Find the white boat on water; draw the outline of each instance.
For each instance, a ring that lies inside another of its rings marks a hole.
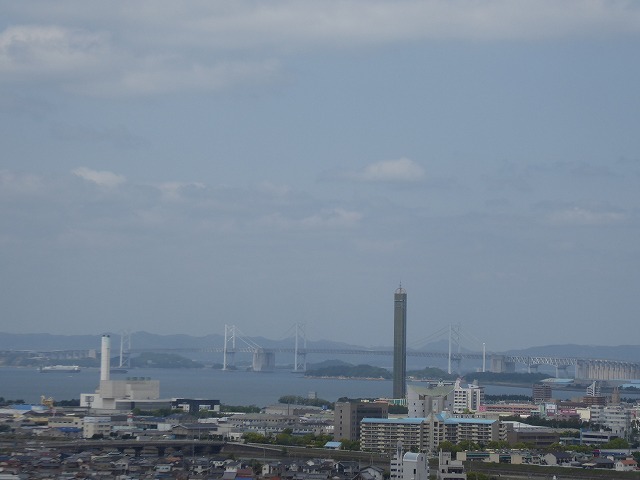
[[[50,366],[44,366],[39,369],[41,373],[77,373],[81,371],[80,367],[76,365],[54,365]]]

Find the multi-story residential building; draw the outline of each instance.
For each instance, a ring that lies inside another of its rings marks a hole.
[[[274,435],[280,433],[285,429],[291,429],[294,435],[314,434],[315,435],[331,433],[333,427],[331,419],[322,420],[306,419],[296,415],[275,415],[259,413],[250,413],[252,414],[236,415],[224,420],[218,420],[218,429],[221,435],[227,436],[233,433],[242,434],[242,433],[251,432],[263,435]]]
[[[485,445],[492,441],[506,440],[506,429],[499,420],[493,419],[467,418],[453,417],[443,412],[438,414],[430,414],[426,417],[417,418],[381,419],[364,418],[361,423],[361,449],[369,451],[376,451],[390,453],[394,451],[399,441],[406,448],[414,451],[425,452],[435,452],[439,444],[445,440],[455,443],[467,440],[476,443]]]
[[[402,444],[403,448],[415,451],[427,451],[429,425],[425,418],[364,418],[361,423],[360,443],[361,449],[367,451],[391,453],[397,448],[398,443]]]
[[[496,403],[494,404],[485,404],[480,407],[480,412],[489,412],[500,413],[510,415],[530,415],[535,412],[535,413],[539,413],[539,407],[532,403]]]
[[[468,418],[446,417],[442,420],[445,425],[445,439],[457,444],[462,441],[469,441],[481,445],[485,445],[492,441],[506,440],[506,428],[503,427],[500,421],[492,419]]]
[[[93,438],[96,436],[108,437],[111,432],[112,425],[111,421],[111,417],[104,417],[86,416],[83,420],[83,438]]]
[[[592,384],[587,387],[586,391],[586,395],[590,397],[602,396],[601,395],[601,386],[599,382],[595,380]]]
[[[79,416],[73,415],[60,415],[49,417],[48,422],[48,426],[51,428],[63,429],[72,428],[83,428],[83,418]]]
[[[470,384],[466,387],[462,386],[459,379],[457,380],[454,386],[453,397],[454,395],[453,408],[453,413],[477,412],[484,401],[484,388],[479,386],[477,383]]]
[[[408,417],[419,418],[423,418],[432,413],[439,413],[445,411],[453,411],[454,398],[453,393],[455,389],[455,385],[441,383],[435,386],[428,385],[426,386],[409,385],[407,397]]]
[[[445,411],[451,413],[457,413],[474,412],[479,411],[484,400],[484,388],[474,384],[470,384],[466,387],[462,385],[459,379],[455,383],[451,384],[440,383],[436,385],[419,386],[413,385],[408,386],[407,404],[409,417],[425,417],[432,413],[439,413]]]
[[[551,384],[547,383],[538,383],[533,385],[532,390],[532,394],[533,402],[536,403],[547,402],[552,399],[552,388]]]
[[[633,412],[631,408],[621,405],[611,405],[607,406],[594,406],[590,407],[590,420],[592,424],[596,424],[616,434],[620,437],[625,437],[630,434],[632,421]]]
[[[334,409],[334,438],[338,440],[345,439],[355,441],[360,438],[360,423],[365,418],[381,418],[383,419],[388,417],[388,404],[384,402],[373,402],[352,401],[348,402],[336,402]]]

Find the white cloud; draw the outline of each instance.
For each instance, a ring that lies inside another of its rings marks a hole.
[[[291,193],[291,188],[286,185],[280,185],[267,181],[263,181],[258,187],[259,191],[263,192],[267,194],[272,195],[276,197],[284,197],[290,193]]]
[[[159,57],[153,58],[149,57],[140,60],[136,65],[122,70],[119,74],[73,87],[79,92],[94,96],[149,95],[155,95],[183,91],[216,91],[236,86],[241,84],[260,83],[268,83],[279,76],[279,63],[274,60],[220,62],[209,65],[200,63],[176,62],[171,59]]]
[[[114,188],[126,182],[126,178],[124,176],[107,171],[98,171],[90,169],[86,167],[79,167],[71,171],[71,173],[83,179],[94,183],[102,187],[110,188]]]
[[[361,220],[362,216],[360,213],[354,211],[350,211],[340,208],[322,212],[305,218],[300,222],[303,226],[311,228],[336,228],[353,227]]]
[[[285,230],[288,229],[320,229],[351,228],[357,225],[363,217],[361,213],[339,208],[325,210],[299,219],[295,219],[283,216],[281,213],[274,213],[262,217],[258,223],[262,226]]]
[[[400,158],[400,159],[380,161],[366,166],[362,171],[348,175],[348,177],[358,180],[368,182],[412,182],[421,180],[425,173],[423,168],[415,162],[406,158]]]
[[[5,194],[32,195],[41,192],[43,187],[42,179],[38,176],[33,174],[22,174],[5,170],[0,170],[0,193]]]
[[[231,3],[215,1],[178,4],[166,1],[110,3],[108,8],[74,2],[21,2],[11,8],[5,23],[9,25],[0,35],[0,82],[60,82],[67,91],[92,95],[151,95],[182,91],[213,91],[249,82],[269,83],[280,76],[282,58],[293,53],[305,53],[314,49],[354,48],[401,42],[456,40],[470,41],[531,40],[568,37],[636,34],[640,32],[640,4],[626,1],[586,0],[532,0],[516,2],[506,0],[420,1],[353,0],[320,2],[307,0],[284,0],[258,3],[247,0],[237,0]]]
[[[181,91],[214,91],[249,82],[269,82],[278,76],[280,64],[275,59],[223,60],[206,55],[194,58],[186,51],[161,51],[156,47],[143,46],[132,44],[124,46],[115,43],[110,34],[54,25],[19,25],[9,27],[0,33],[0,82],[12,81],[41,83],[60,82],[67,91],[95,96],[152,95]]]
[[[548,215],[547,219],[552,225],[567,226],[595,226],[606,225],[623,222],[626,218],[626,215],[620,212],[608,211],[600,211],[590,210],[578,207],[573,207],[555,211]]]
[[[157,187],[162,193],[164,199],[170,201],[179,201],[183,199],[182,195],[185,189],[189,188],[202,189],[206,188],[204,184],[199,182],[188,183],[182,182],[163,182],[165,183],[158,184]]]
[[[74,71],[77,75],[93,70],[101,70],[101,62],[108,54],[109,48],[107,35],[100,33],[67,28],[55,25],[42,26],[38,25],[17,25],[9,27],[0,34],[0,70],[3,76],[11,75],[18,76],[21,80],[30,75],[54,75],[71,76]]]

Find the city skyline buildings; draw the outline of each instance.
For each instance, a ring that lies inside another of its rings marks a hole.
[[[406,356],[407,308],[407,294],[405,289],[401,285],[394,291],[394,315],[393,372],[393,399],[400,399],[405,398],[406,394]]]

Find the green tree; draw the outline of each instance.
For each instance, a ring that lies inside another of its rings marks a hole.
[[[601,448],[606,449],[628,449],[629,447],[629,442],[626,440],[622,438],[615,438],[602,445]]]
[[[535,445],[534,445],[530,443],[522,442],[518,442],[514,444],[513,443],[512,448],[518,450],[530,450],[535,449]]]
[[[461,451],[461,449],[456,445],[449,441],[444,441],[439,444],[438,449],[440,451],[442,451],[454,453]]]
[[[275,444],[280,445],[296,445],[296,439],[289,433],[281,432],[275,436]]]
[[[344,450],[355,451],[359,451],[360,449],[360,442],[346,439],[342,439],[340,440],[341,444],[341,449]]]
[[[260,443],[264,444],[266,443],[270,443],[270,439],[267,437],[263,435],[253,432],[247,432],[242,435],[242,438],[248,443]]]
[[[477,444],[469,440],[463,440],[457,444],[458,451],[475,451],[480,450],[480,446]]]
[[[244,406],[240,406],[220,405],[220,412],[225,413],[258,413],[262,410],[255,405]]]
[[[505,441],[491,441],[487,444],[486,448],[496,450],[509,448],[509,443]]]
[[[251,459],[249,462],[250,467],[256,475],[261,475],[262,471],[262,463],[255,459]]]
[[[479,472],[468,472],[467,475],[467,480],[490,480],[491,478],[486,474]]]

